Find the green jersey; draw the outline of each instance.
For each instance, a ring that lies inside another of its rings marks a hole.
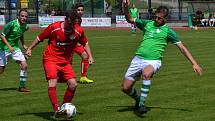
[[[154,24],[154,21],[148,20],[146,20],[136,19],[135,22],[138,28],[143,31],[144,35],[140,45],[137,50],[136,53],[137,56],[146,60],[162,60],[163,54],[166,47],[169,41],[170,43],[176,44],[181,42],[175,32],[166,25],[166,24],[162,26],[158,27],[157,28]]]
[[[132,18],[138,18],[138,9],[136,8],[130,8],[129,11]]]
[[[21,26],[19,23],[18,19],[16,19],[12,21],[5,25],[1,34],[6,38],[9,44],[13,47],[15,51],[18,49],[19,49],[19,42],[20,38],[24,33],[24,32],[28,30],[29,28],[27,24],[25,24]],[[9,52],[9,49],[1,39],[0,40],[0,50],[1,50]]]

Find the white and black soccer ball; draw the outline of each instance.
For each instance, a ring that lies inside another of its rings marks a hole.
[[[71,103],[64,103],[61,107],[61,109],[59,110],[65,111],[67,119],[68,118],[70,118],[75,116],[77,111],[75,106]]]

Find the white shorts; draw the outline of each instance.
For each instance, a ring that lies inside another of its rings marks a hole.
[[[137,56],[135,56],[131,62],[129,68],[128,68],[124,78],[127,80],[131,80],[134,81],[140,79],[140,78],[142,74],[142,70],[149,65],[151,65],[154,69],[154,73],[156,73],[159,69],[161,66],[161,60],[146,60],[142,59]]]
[[[10,58],[11,58],[17,62],[18,60],[18,62],[25,61],[26,61],[26,60],[23,54],[19,48],[18,50],[17,50],[14,52],[13,53],[9,52],[1,51],[0,49],[0,66],[5,66],[7,63],[9,59]]]

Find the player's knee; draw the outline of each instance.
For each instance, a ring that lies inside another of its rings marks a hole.
[[[21,69],[23,70],[27,70],[28,65],[26,64],[28,63],[21,63]]]
[[[68,86],[70,89],[71,90],[75,90],[77,86],[77,82],[74,80],[69,80],[68,82]]]
[[[144,81],[145,80],[149,80],[150,79],[152,75],[149,73],[144,73],[143,76]]]
[[[48,87],[56,87],[57,85],[57,79],[52,79],[48,80]]]
[[[121,89],[121,91],[127,94],[129,93],[131,89],[130,88],[130,87],[125,84],[122,84]]]

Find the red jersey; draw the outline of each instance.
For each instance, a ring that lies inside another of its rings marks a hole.
[[[87,43],[87,40],[84,34],[84,32],[83,28],[81,28],[79,24],[75,24],[74,27],[75,28],[71,31],[67,31],[63,28],[62,27],[63,22],[56,22],[50,25],[37,37],[39,41],[43,41],[44,39],[48,39],[48,45],[46,46],[46,50],[44,51],[43,58],[45,60],[49,60],[59,62],[70,62],[72,57],[73,56],[71,56],[74,51],[75,46],[76,48],[77,43],[84,45]]]

